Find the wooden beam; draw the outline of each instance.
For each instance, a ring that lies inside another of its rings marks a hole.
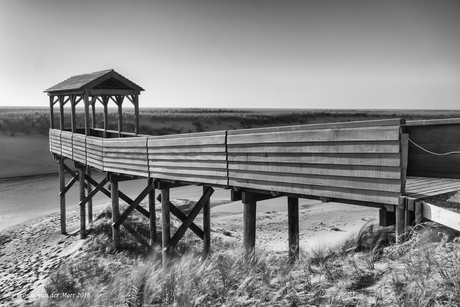
[[[170,228],[170,189],[161,189],[161,197],[162,211],[161,209],[162,217],[162,256],[163,268],[166,268],[169,261],[168,253],[166,248],[169,244],[171,235]]]
[[[93,207],[92,196],[90,197],[87,203],[88,209],[88,223],[90,223],[91,224],[93,220]],[[93,189],[92,185],[88,181],[87,186],[87,192],[89,196],[92,193]],[[91,176],[91,169],[88,165],[86,168],[86,176],[87,174],[90,178]],[[95,194],[94,192],[93,196]]]
[[[406,221],[407,223],[406,212],[407,211],[406,198],[404,197],[400,197],[399,200],[399,205],[395,208],[396,220],[396,226],[395,230],[396,234],[396,242],[398,243],[402,243],[405,241],[406,237],[407,228]]]
[[[408,158],[408,154],[409,134],[405,133],[401,133],[400,136],[401,137],[400,142],[400,152],[401,160],[400,164],[401,178],[401,195],[404,195],[405,193],[407,177]],[[403,129],[402,127],[401,130]]]
[[[292,262],[298,260],[299,256],[299,202],[297,198],[288,197],[288,232],[289,254],[289,260]]]
[[[244,194],[250,194],[244,191],[242,195],[244,208],[243,215],[243,236],[244,244],[243,242],[246,257],[251,257],[255,250],[256,228],[256,209],[257,201],[255,196],[247,195]]]
[[[177,230],[174,235],[168,243],[165,248],[167,253],[176,246],[179,241],[183,236],[203,207],[209,199],[215,190],[211,187],[205,187],[205,191],[200,199],[196,204],[190,213],[187,218]]]
[[[121,95],[125,96],[126,95],[133,95],[138,94],[141,92],[139,91],[134,90],[116,89],[108,89],[110,90],[104,89],[93,89],[89,91],[90,95],[94,96],[101,95],[111,95],[116,96]]]
[[[150,232],[150,245],[152,246],[156,244],[157,243],[156,222],[155,200],[155,195],[154,182],[152,178],[148,178],[148,186],[152,186],[152,190],[150,192],[148,196],[149,212]]]
[[[85,135],[88,136],[90,135],[90,122],[89,107],[90,103],[89,99],[90,99],[88,90],[85,90],[84,97],[84,107],[85,125]]]
[[[66,194],[67,192],[79,178],[79,173],[75,174],[69,182],[65,185],[64,189],[61,189],[59,195],[61,196]]]
[[[151,185],[147,185],[147,186],[139,195],[135,200],[130,203],[128,207],[119,217],[113,224],[114,227],[119,227],[124,220],[131,214],[145,197],[150,193],[153,188],[153,186]]]
[[[139,110],[139,98],[137,94],[135,95],[133,95],[134,113],[135,119],[135,135],[137,136],[138,132],[139,134],[140,124],[140,120],[139,115],[140,117]]]
[[[108,122],[108,108],[109,96],[103,96],[102,98],[103,102],[102,102],[104,109],[104,128],[103,126],[104,132],[104,138],[107,138]]]
[[[118,107],[118,131],[120,135],[119,137],[121,137],[121,133],[123,129],[123,120],[122,107],[124,96],[118,95],[116,97],[116,103]]]
[[[203,206],[203,230],[204,234],[203,243],[204,244],[203,248],[203,252],[205,256],[208,256],[210,252],[211,248],[211,217],[210,202],[210,198],[208,198],[205,202]],[[204,186],[203,187],[203,194],[205,194],[208,187]]]
[[[96,118],[95,105],[95,101],[97,101],[93,99],[93,103],[91,103],[91,109],[92,117],[91,115],[92,123],[92,128],[96,128]]]
[[[421,223],[423,219],[422,204],[420,201],[416,201],[415,204],[415,224],[419,224]]]
[[[114,248],[119,249],[121,246],[120,235],[120,231],[119,227],[115,227],[114,223],[119,217],[119,200],[118,177],[114,175],[110,176],[111,185],[111,189],[112,211],[112,234],[113,238]]]
[[[64,116],[64,96],[59,96],[59,100],[60,116],[60,130],[64,130],[65,129]]]
[[[94,189],[90,192],[88,194],[84,199],[80,201],[78,205],[81,206],[83,206],[91,200],[97,192],[99,192],[108,181],[109,181],[107,177],[105,177],[100,183],[96,185]],[[91,219],[90,224],[92,221]]]
[[[49,96],[50,114],[50,127],[51,129],[55,129],[54,116],[54,97],[56,97],[52,95],[50,96]]]
[[[421,202],[422,208],[422,212],[423,218],[425,218],[453,229],[460,231],[460,214],[440,207],[433,205],[423,201]]]
[[[80,206],[80,239],[84,239],[86,235],[86,220],[85,206]],[[79,189],[80,201],[83,201],[85,198],[85,179],[84,181],[85,175],[85,171],[84,167],[80,167],[79,170],[79,179],[80,177],[79,184],[80,182]]]
[[[69,96],[71,97],[70,106],[71,104],[71,130],[74,134],[76,131],[76,96],[74,95]]]
[[[63,157],[58,159],[58,164],[60,188],[60,218],[61,232],[62,234],[66,234],[66,202],[65,193],[66,192],[62,193],[66,187],[65,182],[65,176],[64,161]]]

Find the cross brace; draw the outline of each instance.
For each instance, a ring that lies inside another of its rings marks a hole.
[[[201,210],[206,202],[210,200],[209,199],[215,190],[211,187],[208,187],[200,199],[182,224],[178,229],[167,245],[164,247],[164,251],[168,252],[177,245],[179,241],[183,236],[188,228],[190,227],[194,220]]]
[[[154,186],[150,184],[142,191],[136,199],[129,204],[129,206],[112,225],[114,227],[119,227],[122,222],[131,214],[133,210],[135,210],[143,199],[152,191],[153,187]]]

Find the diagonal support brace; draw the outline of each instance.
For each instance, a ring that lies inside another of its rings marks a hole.
[[[180,220],[183,222],[187,219],[187,216],[178,208],[171,202],[169,202],[170,212]],[[192,222],[190,226],[190,229],[199,237],[203,240],[204,240],[204,231],[198,226],[194,223]],[[159,194],[157,198],[158,201],[161,202],[161,194]]]
[[[165,246],[164,251],[168,252],[177,245],[179,241],[183,236],[203,207],[205,203],[209,200],[214,191],[213,187],[208,187],[200,199],[190,213],[187,218],[178,229],[167,245]]]
[[[79,202],[79,206],[83,206],[84,205],[90,200],[91,200],[94,195],[102,189],[104,185],[108,182],[108,179],[106,178],[104,178],[100,183],[96,185],[94,189],[81,201]],[[87,174],[85,177],[86,178]]]
[[[119,227],[124,220],[135,210],[143,199],[152,191],[153,187],[154,186],[150,184],[142,191],[136,199],[129,204],[129,206],[120,216],[113,224],[113,227]]]
[[[59,195],[63,195],[67,193],[74,184],[75,182],[79,180],[79,175],[78,173],[68,182],[63,190],[59,192]]]

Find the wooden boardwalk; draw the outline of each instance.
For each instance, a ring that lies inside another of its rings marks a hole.
[[[65,193],[79,181],[81,227],[81,237],[85,237],[86,221],[92,222],[92,197],[97,193],[103,193],[112,200],[113,238],[115,248],[120,246],[120,225],[144,245],[150,246],[156,243],[155,191],[160,191],[163,253],[165,258],[188,228],[203,239],[205,253],[210,249],[210,200],[214,186],[229,189],[233,200],[241,200],[244,205],[244,248],[251,254],[255,247],[256,207],[258,201],[287,195],[289,255],[292,260],[299,256],[299,231],[298,198],[314,198],[380,208],[380,225],[396,225],[396,238],[403,241],[408,226],[430,216],[449,216],[444,212],[422,201],[429,196],[460,190],[460,119],[411,121],[400,119],[234,130],[161,136],[139,135],[139,98],[142,88],[113,70],[107,70],[89,74],[74,76],[46,90],[50,103],[50,150],[59,164],[60,183],[61,231],[65,234]],[[185,185],[203,185],[203,196],[187,216],[170,202],[170,189]],[[149,219],[150,227],[149,243],[124,220],[135,209]],[[145,178],[146,186],[134,200],[119,190],[118,181]],[[134,132],[123,132],[122,104],[126,97],[134,106]],[[108,104],[111,99],[116,104],[118,111],[118,131],[108,131]],[[84,128],[76,128],[75,107],[81,100],[84,105]],[[102,103],[104,110],[103,127],[96,127],[96,102]],[[175,234],[171,236],[170,221],[171,213],[183,222]],[[91,178],[92,169],[108,174],[100,183]],[[65,125],[64,105],[70,103],[71,127]],[[203,211],[203,227],[194,224],[194,218]],[[59,130],[55,126],[55,104],[59,105]],[[119,211],[119,199],[129,204],[124,212]],[[72,170],[64,162],[65,158],[73,161],[77,171]],[[148,197],[148,211],[138,204]],[[66,171],[73,178],[65,183]],[[110,181],[111,189],[105,187]]]

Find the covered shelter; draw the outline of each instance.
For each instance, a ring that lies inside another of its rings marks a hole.
[[[50,125],[51,129],[57,129],[54,114],[54,106],[59,103],[59,113],[60,117],[59,126],[59,130],[65,130],[64,115],[64,106],[69,102],[71,109],[71,120],[70,131],[73,133],[83,133],[87,136],[110,137],[120,137],[132,134],[136,137],[139,131],[139,96],[143,88],[118,73],[112,69],[92,73],[73,76],[63,81],[44,91],[49,96],[50,112]],[[129,133],[123,133],[122,106],[126,97],[134,106],[134,118],[135,116],[134,130]],[[108,131],[108,104],[111,99],[118,106],[118,129],[117,133]],[[96,127],[96,115],[95,107],[98,100],[104,108],[104,127],[101,129]],[[84,128],[77,128],[76,121],[76,107],[82,100],[84,104]]]

